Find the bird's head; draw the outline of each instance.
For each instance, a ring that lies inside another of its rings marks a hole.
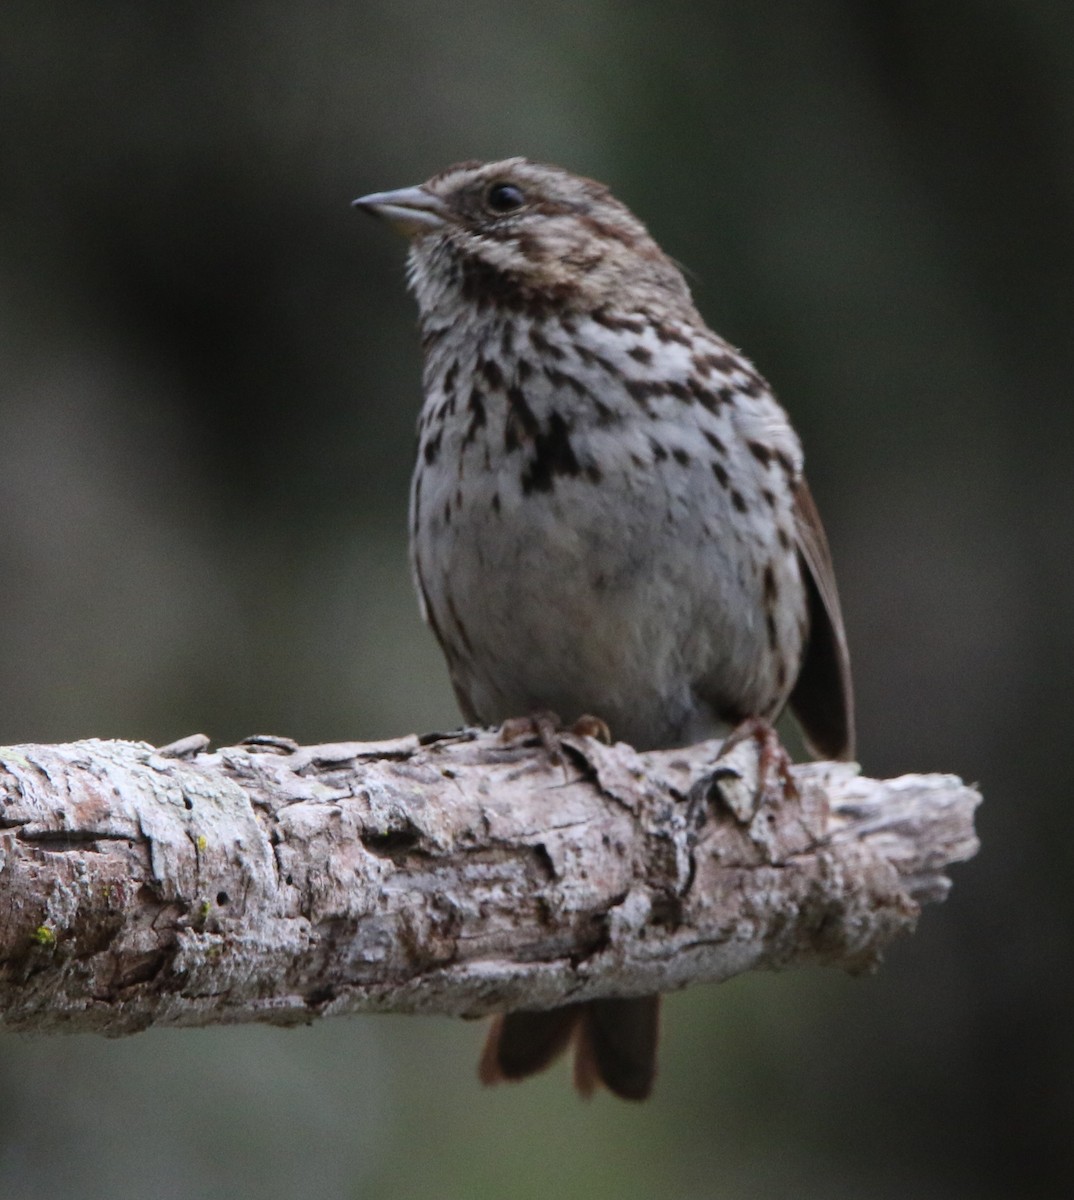
[[[353,205],[387,221],[411,241],[410,265],[411,283],[423,312],[440,307],[456,293],[471,301],[527,308],[549,305],[571,309],[620,308],[629,294],[631,308],[652,308],[664,315],[695,315],[688,288],[678,267],[661,251],[644,226],[604,185],[557,167],[518,157],[491,163],[466,162],[451,166],[420,185],[361,197]]]

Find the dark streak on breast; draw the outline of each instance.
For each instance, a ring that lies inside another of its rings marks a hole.
[[[521,485],[524,494],[528,495],[534,492],[550,492],[554,488],[556,476],[579,476],[581,468],[570,441],[567,423],[558,411],[553,411],[549,417],[547,428],[539,432],[534,441],[534,452],[521,476]]]
[[[481,371],[484,375],[489,386],[495,391],[501,390],[503,385],[503,374],[499,365],[494,359],[483,359],[479,365]]]
[[[568,388],[572,390],[580,397],[587,395],[589,391],[582,382],[572,375],[551,366],[544,367],[544,373],[553,386],[559,388]]]
[[[650,323],[658,339],[664,343],[676,343],[686,347],[693,345],[691,338],[674,327],[659,321],[654,321]]]
[[[487,415],[482,393],[475,385],[471,392],[468,403],[468,411],[470,415],[470,420],[462,443],[464,448],[472,443],[475,439],[479,430],[486,425]]]
[[[529,338],[535,349],[541,354],[560,360],[564,355],[564,350],[548,340],[537,325],[531,325],[529,332]]]
[[[539,433],[539,423],[528,403],[521,388],[513,385],[507,389],[507,407],[504,430],[504,446],[507,453],[519,449],[524,441],[534,441]]]
[[[606,329],[617,332],[622,331],[640,334],[644,332],[646,326],[644,321],[638,318],[628,317],[611,313],[604,309],[596,309],[590,313],[591,318]]]

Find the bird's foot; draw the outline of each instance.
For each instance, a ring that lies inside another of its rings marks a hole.
[[[792,760],[771,723],[761,717],[749,717],[736,726],[724,741],[717,759],[716,776],[724,769],[727,775],[718,782],[720,791],[730,808],[743,820],[749,821],[765,801],[774,797],[784,799],[797,797],[799,792],[791,770]]]
[[[562,723],[558,715],[550,710],[541,710],[525,716],[508,718],[500,726],[499,739],[502,743],[511,744],[530,741],[536,739],[554,761],[559,761],[561,756],[560,745],[560,733]]]
[[[599,717],[588,713],[580,716],[571,726],[570,732],[576,736],[589,737],[606,745],[611,745],[613,741],[611,731],[607,723]]]
[[[608,725],[601,718],[588,714],[582,714],[569,728],[565,727],[557,714],[549,710],[542,710],[524,717],[509,718],[501,724],[499,740],[507,744],[535,739],[539,742],[553,762],[563,762],[562,736],[566,734],[591,737],[609,746],[613,741]]]

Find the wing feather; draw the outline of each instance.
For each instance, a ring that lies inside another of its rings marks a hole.
[[[810,630],[798,678],[789,700],[789,706],[799,721],[809,747],[819,758],[852,759],[855,752],[853,697],[849,655],[829,545],[814,501],[804,478],[800,477],[795,485],[794,508],[797,545],[808,596]]]

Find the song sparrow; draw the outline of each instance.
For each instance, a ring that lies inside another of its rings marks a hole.
[[[813,752],[826,757],[849,757],[853,746],[851,688],[844,632],[827,543],[802,473],[802,449],[787,417],[749,361],[706,327],[675,264],[656,245],[641,222],[600,184],[552,166],[515,158],[495,163],[461,162],[415,187],[361,197],[354,205],[385,219],[410,239],[409,280],[420,309],[425,395],[410,505],[410,552],[423,612],[443,650],[465,719],[488,724],[547,709],[569,722],[590,713],[638,748],[671,747],[718,734],[749,718],[773,719],[788,702]],[[575,1038],[575,1079],[583,1093],[599,1081],[627,1099],[647,1096],[654,1077],[658,998],[611,1000],[496,1018],[481,1064],[482,1079],[520,1078],[543,1068]]]

